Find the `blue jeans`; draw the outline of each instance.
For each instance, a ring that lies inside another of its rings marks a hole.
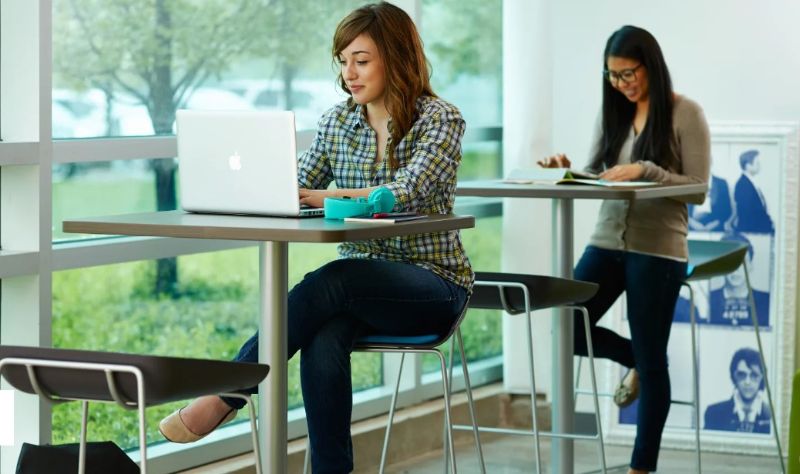
[[[344,259],[331,262],[308,274],[288,294],[288,359],[301,350],[301,383],[310,440],[313,473],[349,473],[354,467],[350,434],[352,399],[350,356],[356,339],[365,334],[377,334],[410,336],[448,333],[466,303],[467,290],[417,265],[382,260]],[[257,333],[243,345],[235,361],[256,362],[258,357],[258,337]],[[242,408],[242,400],[222,398],[233,408]]]
[[[669,259],[631,252],[604,249],[588,246],[574,270],[574,279],[598,283],[600,287],[596,295],[584,305],[589,313],[592,339],[595,357],[608,358],[630,368],[635,367],[640,377],[640,390],[637,417],[637,432],[630,467],[655,472],[663,428],[669,411],[671,398],[667,356],[667,347],[675,305],[682,282],[686,277],[687,264]],[[597,323],[624,290],[625,294],[631,338],[625,339],[609,329],[598,327]],[[576,312],[574,339],[575,354],[587,355],[582,314]]]

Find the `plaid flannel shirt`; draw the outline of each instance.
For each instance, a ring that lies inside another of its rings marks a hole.
[[[320,120],[316,134],[310,148],[300,156],[298,167],[298,181],[301,188],[326,189],[332,181],[339,188],[363,188],[382,185],[393,192],[396,202],[394,211],[415,211],[425,214],[447,214],[452,212],[455,195],[457,170],[461,160],[461,141],[465,128],[465,123],[456,107],[438,98],[423,96],[416,101],[417,119],[393,152],[400,166],[395,171],[390,168],[388,156],[376,166],[377,146],[375,131],[368,125],[363,105],[342,102],[325,113]],[[338,248],[341,258],[371,258],[415,264],[431,271],[444,278],[468,289],[472,286],[474,275],[462,245],[459,230],[341,243]]]

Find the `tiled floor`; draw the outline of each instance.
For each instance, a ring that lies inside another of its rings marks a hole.
[[[515,474],[535,472],[533,451],[530,438],[505,436],[499,439],[483,443],[486,466],[486,472],[490,474]],[[702,453],[703,474],[764,474],[781,472],[777,458],[748,455],[740,455],[713,453]],[[682,474],[695,472],[695,463],[694,452],[687,451],[661,450],[658,474]],[[442,457],[440,452],[400,464],[390,466],[386,471],[391,473],[424,474],[442,473]],[[577,442],[575,446],[576,460],[575,473],[595,472],[599,464],[597,446],[587,442]],[[611,446],[606,445],[607,466],[623,466],[607,472],[615,474],[626,473],[631,447]],[[473,445],[469,444],[457,448],[458,472],[465,474],[480,473]],[[542,441],[543,472],[550,473],[550,467],[547,462],[550,457],[548,441]]]

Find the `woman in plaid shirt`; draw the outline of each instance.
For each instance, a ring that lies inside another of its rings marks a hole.
[[[332,57],[342,65],[338,81],[350,98],[322,115],[312,147],[298,160],[301,203],[322,208],[324,197],[365,197],[381,185],[393,193],[396,201],[395,211],[415,211],[426,214],[446,214],[452,212],[465,123],[457,109],[433,94],[421,40],[411,18],[401,9],[385,2],[358,8],[340,22],[334,35]],[[356,338],[371,333],[413,336],[447,332],[464,307],[474,278],[457,230],[341,244],[339,248],[340,258],[310,273],[288,294],[288,358],[301,350],[301,377],[314,473],[341,473],[353,470],[350,424],[352,405],[350,355]],[[164,419],[159,427],[166,438],[178,443],[198,440],[232,418],[242,405],[241,400],[204,397]],[[256,362],[258,337],[254,335],[241,349],[236,360]],[[327,189],[333,181],[337,188]]]

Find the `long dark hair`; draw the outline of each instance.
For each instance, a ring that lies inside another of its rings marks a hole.
[[[627,25],[617,30],[608,38],[603,57],[603,70],[607,68],[607,61],[610,56],[620,57],[639,61],[646,69],[648,77],[649,110],[646,124],[635,143],[631,161],[649,160],[666,169],[676,171],[678,164],[673,126],[673,107],[674,103],[672,85],[669,72],[660,47],[654,37],[644,29]],[[620,151],[629,133],[636,111],[636,104],[631,102],[603,77],[602,133],[596,148],[596,153],[589,164],[592,169],[599,170],[613,166],[617,163]]]
[[[375,4],[369,4],[355,10],[341,21],[335,31],[332,50],[333,60],[338,61],[339,54],[360,34],[365,33],[375,42],[383,61],[386,81],[385,92],[385,103],[392,120],[390,132],[392,140],[392,146],[387,153],[390,165],[395,170],[399,165],[393,151],[411,128],[416,117],[416,100],[422,96],[435,96],[430,84],[428,65],[424,52],[421,38],[412,20],[404,10],[385,1]],[[349,95],[351,94],[341,74],[338,79],[340,87]]]

